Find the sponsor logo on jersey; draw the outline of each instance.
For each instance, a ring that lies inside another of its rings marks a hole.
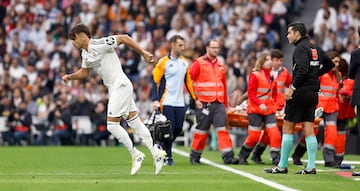
[[[310,61],[310,66],[319,66],[320,65],[319,61]]]
[[[105,40],[106,44],[110,45],[114,45],[115,43],[115,39],[113,37],[109,37]]]

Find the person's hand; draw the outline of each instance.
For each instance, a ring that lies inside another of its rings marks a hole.
[[[292,99],[292,94],[293,96],[294,90],[290,88],[289,89],[286,94],[285,97],[286,100],[288,100]]]
[[[65,74],[62,78],[62,81],[65,83],[63,84],[68,84],[70,80],[70,75],[69,74]]]
[[[153,54],[150,53],[146,51],[143,53],[143,56],[146,62],[150,64],[154,64],[155,60],[154,62],[154,58]]]
[[[259,106],[261,110],[266,111],[267,111],[268,108],[267,107],[265,104],[262,104]]]
[[[157,101],[153,101],[153,109],[154,111],[158,109],[160,106],[160,105],[159,101],[155,100]]]
[[[196,100],[195,102],[196,108],[201,109],[202,107],[202,102],[200,100]]]

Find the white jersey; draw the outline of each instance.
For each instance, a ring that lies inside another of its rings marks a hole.
[[[124,72],[123,72],[121,64],[117,54],[114,49],[118,46],[116,36],[108,36],[110,37],[105,37],[98,39],[90,39],[87,51],[84,48],[81,55],[82,57],[82,68],[93,68],[101,77],[105,86],[111,91],[115,87],[117,87],[123,84],[131,83]]]

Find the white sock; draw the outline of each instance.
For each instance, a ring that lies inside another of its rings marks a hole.
[[[139,135],[142,141],[145,145],[151,152],[153,156],[154,157],[158,155],[158,151],[159,149],[155,146],[153,144],[153,140],[150,133],[148,129],[142,122],[138,116],[136,114],[136,116],[129,120],[127,120],[128,125],[133,129],[135,134]]]
[[[129,135],[125,129],[121,126],[120,126],[119,122],[115,122],[107,121],[107,130],[120,142],[125,146],[130,153],[132,157],[136,156],[138,152],[136,148],[134,147]]]

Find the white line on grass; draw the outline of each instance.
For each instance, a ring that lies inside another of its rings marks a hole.
[[[346,160],[341,162],[344,164],[348,164],[359,165],[360,163],[360,161],[350,161]],[[324,160],[316,160],[315,163],[318,164],[324,164]],[[293,161],[293,159],[291,158],[289,158],[288,161]],[[304,160],[306,159],[302,160],[304,162],[308,162],[308,160]]]
[[[200,158],[201,162],[202,163],[218,168],[237,174],[255,181],[269,186],[279,190],[288,191],[300,191],[295,189],[294,189],[277,183],[272,181],[267,180],[261,177],[256,176],[252,174],[239,170],[235,169],[225,165],[221,165],[204,158]],[[173,152],[177,154],[181,155],[185,157],[189,157],[189,153],[173,148]]]

